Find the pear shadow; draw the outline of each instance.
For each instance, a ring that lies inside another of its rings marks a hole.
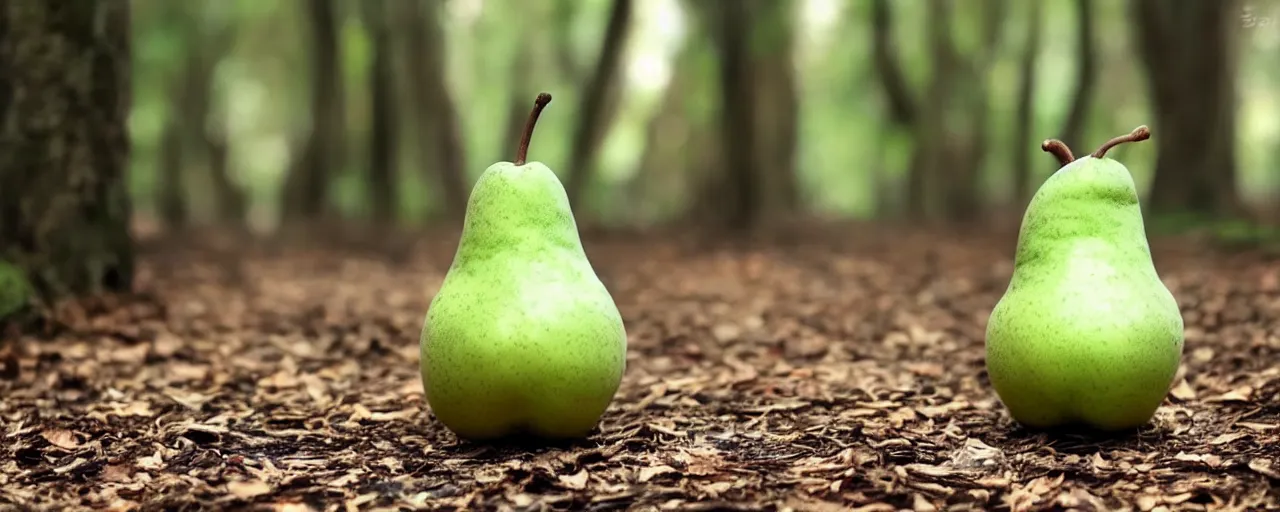
[[[1124,448],[1139,449],[1150,443],[1156,443],[1168,435],[1168,430],[1162,426],[1151,424],[1129,429],[1117,430],[1107,430],[1095,428],[1085,424],[1077,423],[1045,428],[1029,427],[1007,419],[997,428],[1003,431],[1004,439],[1001,443],[1004,447],[1034,445],[1045,446],[1062,453],[1081,455],[1089,455],[1098,451]]]
[[[441,447],[441,451],[451,455],[478,461],[507,459],[544,453],[550,451],[568,451],[594,448],[600,445],[596,438],[600,433],[598,428],[579,438],[552,438],[540,436],[523,429],[495,439],[473,440],[462,438],[450,433],[455,440],[453,444]]]

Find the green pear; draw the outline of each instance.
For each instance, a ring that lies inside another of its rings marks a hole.
[[[1133,429],[1148,423],[1168,392],[1180,362],[1183,346],[1183,321],[1177,301],[1158,276],[1153,263],[1135,184],[1126,166],[1104,155],[1115,145],[1149,139],[1150,131],[1143,125],[1128,135],[1112,139],[1092,154],[1076,160],[1064,143],[1047,139],[1041,148],[1057,156],[1063,166],[1044,182],[1027,206],[1017,243],[1013,273],[1008,288],[991,313],[986,332],[986,364],[993,387],[1015,421],[1032,428],[1081,425],[1104,431]]]
[[[537,97],[514,162],[496,162],[482,173],[470,194],[459,246],[440,289],[429,305],[421,335],[420,364],[426,399],[435,416],[459,437],[476,441],[524,435],[547,439],[583,438],[596,426],[620,386],[625,367],[627,340],[623,320],[609,292],[598,278],[585,253],[565,189],[553,171],[540,162],[525,162],[537,117],[552,97],[544,92]]]

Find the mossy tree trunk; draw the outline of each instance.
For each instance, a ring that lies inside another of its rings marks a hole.
[[[129,1],[123,0],[11,1],[0,3],[0,256],[24,268],[37,292],[47,299],[129,289],[135,273],[129,228],[131,208],[124,176],[129,152],[126,124],[130,101]]]
[[[1156,170],[1151,187],[1148,206],[1153,214],[1180,213],[1208,216],[1239,214],[1240,204],[1236,187],[1235,137],[1236,133],[1236,79],[1238,52],[1235,29],[1240,26],[1238,2],[1231,0],[1204,2],[1189,0],[1130,0],[1130,12],[1136,25],[1137,47],[1145,67],[1154,115],[1152,139],[1157,143]]]

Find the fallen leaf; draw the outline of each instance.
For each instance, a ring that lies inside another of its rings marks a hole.
[[[247,480],[245,481],[231,481],[226,484],[229,493],[237,497],[243,499],[248,499],[272,492],[272,487],[266,482],[259,480]]]
[[[558,478],[559,483],[565,488],[573,490],[581,490],[585,488],[588,481],[589,475],[585,468],[572,475],[559,475]]]
[[[658,465],[641,468],[637,479],[639,483],[644,483],[648,482],[657,476],[661,475],[677,473],[675,469],[667,465]]]
[[[1179,400],[1184,401],[1194,400],[1196,397],[1196,392],[1184,378],[1170,391],[1172,395]]]
[[[80,442],[71,431],[63,429],[48,429],[41,432],[41,437],[54,446],[70,451],[80,447]]]

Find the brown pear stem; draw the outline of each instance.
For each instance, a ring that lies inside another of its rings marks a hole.
[[[1068,146],[1062,141],[1055,139],[1048,139],[1042,142],[1041,149],[1045,152],[1050,153],[1057,158],[1061,165],[1064,166],[1074,161],[1074,157]]]
[[[519,144],[514,164],[517,165],[525,165],[527,158],[528,150],[536,123],[542,111],[553,98],[549,93],[543,92],[535,98],[534,105],[523,131]]]
[[[1123,143],[1137,142],[1146,140],[1150,138],[1150,129],[1145,125],[1141,125],[1136,128],[1129,134],[1113,138],[1105,143],[1090,155],[1094,158],[1099,159],[1104,158],[1105,154],[1112,148]]]

